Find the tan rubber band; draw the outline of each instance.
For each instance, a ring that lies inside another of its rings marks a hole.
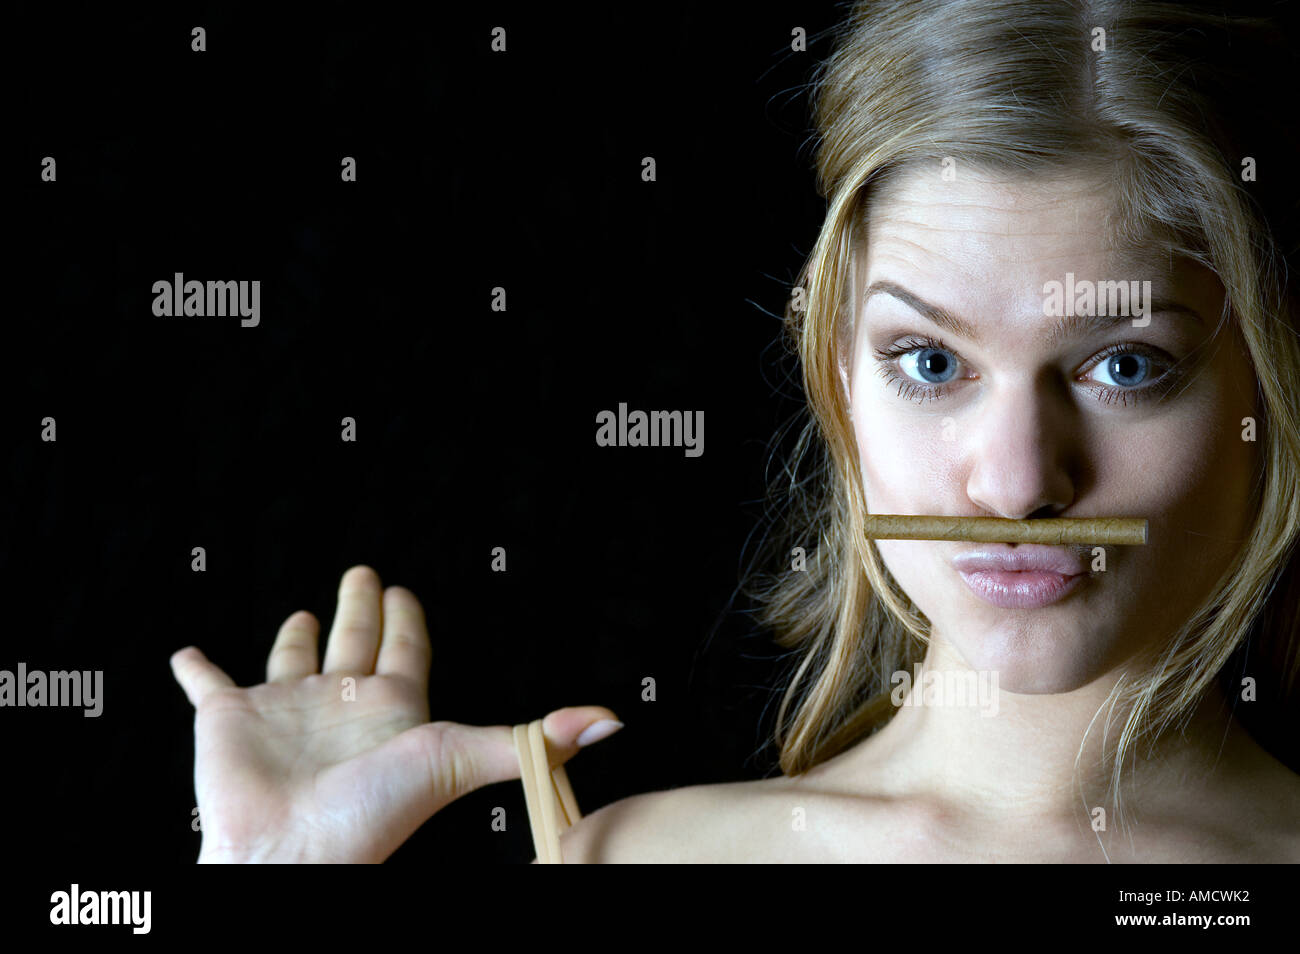
[[[550,859],[547,863],[561,863],[561,856],[559,842],[559,831],[556,822],[558,807],[547,754],[541,720],[535,720],[528,725],[529,740],[532,751],[534,777],[538,799],[539,814],[543,827],[543,837],[547,846]]]
[[[553,779],[564,815],[565,824],[562,829],[576,825],[582,818],[564,766],[560,765],[555,768],[552,773]]]
[[[865,537],[876,539],[906,539],[1030,543],[1056,545],[1073,543],[1080,544],[1141,545],[1148,542],[1148,520],[1140,518],[1060,518],[1025,520],[983,517],[872,514],[865,518]]]
[[[536,858],[539,863],[552,863],[548,844],[544,837],[544,827],[541,820],[539,796],[535,777],[527,724],[513,726],[513,734],[520,771],[520,775],[524,790],[527,810],[534,842]]]
[[[563,764],[550,769],[541,719],[528,724],[513,726],[513,736],[538,863],[563,863],[559,835],[582,819]]]

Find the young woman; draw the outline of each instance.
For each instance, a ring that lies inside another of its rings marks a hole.
[[[754,593],[782,644],[806,649],[779,715],[782,777],[643,794],[601,808],[562,836],[564,861],[1300,861],[1300,780],[1295,739],[1300,663],[1300,346],[1295,305],[1296,202],[1290,120],[1260,95],[1273,74],[1294,75],[1286,24],[1198,4],[893,0],[856,6],[817,78],[818,174],[829,212],[786,319],[803,368],[817,481],[790,478],[790,532]],[[346,573],[322,670],[314,617],[295,613],[279,631],[263,685],[240,690],[194,647],[173,656],[175,674],[196,707],[197,784],[204,839],[200,860],[381,861],[442,805],[479,786],[520,777],[510,728],[428,723],[429,640],[416,598],[361,566]],[[1034,518],[1130,516],[1150,522],[1146,546],[1080,547],[867,539],[862,516],[872,513]],[[618,726],[608,709],[585,707],[553,711],[543,724],[553,765]],[[979,680],[989,691],[964,702],[907,682],[917,672]],[[340,703],[340,679],[356,676],[356,702]]]

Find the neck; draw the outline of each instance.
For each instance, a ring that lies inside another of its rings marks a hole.
[[[1112,750],[1128,712],[1106,701],[1122,672],[1117,669],[1074,691],[1056,694],[1014,694],[970,669],[953,649],[939,637],[933,638],[923,666],[921,684],[913,684],[915,673],[895,689],[895,701],[904,701],[888,724],[863,745],[847,753],[849,764],[888,766],[888,772],[873,772],[896,796],[923,795],[962,806],[965,811],[995,819],[1081,819],[1100,807],[1112,814],[1110,791],[1113,761],[1105,758],[1104,737]],[[1165,732],[1148,755],[1145,742],[1129,751],[1125,761],[1122,800],[1125,810],[1159,809],[1163,793],[1181,789],[1195,779],[1204,779],[1241,744],[1242,730],[1227,718],[1227,707],[1216,685],[1202,698],[1185,730]]]

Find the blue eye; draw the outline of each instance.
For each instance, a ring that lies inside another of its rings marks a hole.
[[[949,382],[956,374],[958,364],[954,355],[944,350],[930,347],[910,351],[899,358],[899,366],[908,376],[920,382],[930,384],[939,384]]]
[[[1151,360],[1145,356],[1131,352],[1121,352],[1112,355],[1098,364],[1094,370],[1103,372],[1106,379],[1093,379],[1104,385],[1111,387],[1134,387],[1143,383],[1151,372]]]
[[[1150,399],[1160,400],[1185,377],[1178,362],[1165,352],[1143,344],[1129,342],[1111,346],[1093,357],[1094,362],[1086,378],[1073,379],[1094,383],[1090,389],[1102,404],[1120,403],[1125,406]],[[899,397],[920,403],[946,399],[951,389],[960,387],[964,380],[977,379],[953,350],[940,339],[921,335],[912,335],[888,348],[875,350],[880,376],[889,385],[897,384]]]

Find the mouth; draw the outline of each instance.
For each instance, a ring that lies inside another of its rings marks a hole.
[[[1014,548],[1004,545],[987,545],[960,555],[953,561],[954,566],[974,595],[993,606],[1011,609],[1027,609],[1044,607],[1061,601],[1083,584],[1088,574],[1082,553],[1067,547],[1023,545]]]
[[[1045,570],[1010,571],[994,570],[958,571],[969,588],[977,597],[994,606],[1012,609],[1021,609],[1045,607],[1063,599],[1081,585],[1087,573],[1069,575]]]

